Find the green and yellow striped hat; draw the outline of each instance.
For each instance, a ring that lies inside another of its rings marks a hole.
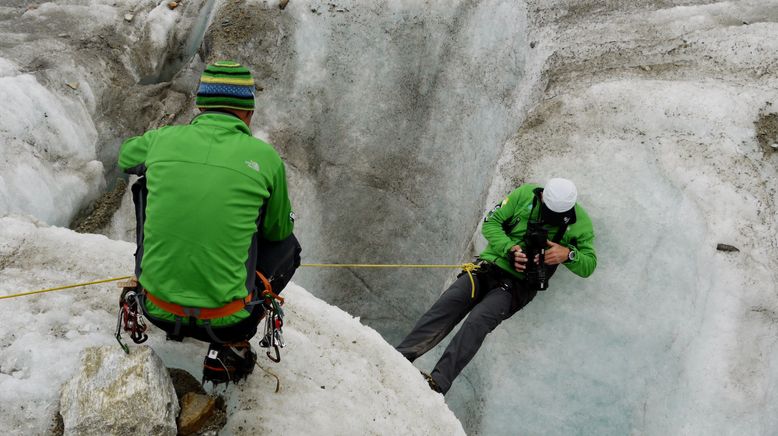
[[[196,107],[205,109],[212,108],[222,108],[242,110],[254,110],[255,106],[254,99],[254,81],[249,70],[235,61],[219,61],[207,66],[201,76],[195,103]]]

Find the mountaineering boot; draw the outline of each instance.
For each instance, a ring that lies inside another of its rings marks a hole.
[[[251,345],[247,340],[235,343],[227,344],[221,344],[211,343],[203,363],[203,384],[208,381],[216,385],[222,383],[237,382],[245,378],[252,373],[257,357],[256,353],[251,349]]]
[[[442,393],[442,390],[434,379],[428,374],[422,371],[419,372],[423,375],[423,376],[432,390],[439,393]]]

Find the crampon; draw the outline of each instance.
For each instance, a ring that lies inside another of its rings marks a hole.
[[[247,340],[235,343],[227,344],[210,344],[209,348],[203,363],[203,374],[202,385],[209,381],[215,386],[222,383],[237,382],[246,378],[252,373],[257,357],[256,353],[251,349],[251,345]]]

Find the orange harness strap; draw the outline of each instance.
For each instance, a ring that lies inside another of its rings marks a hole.
[[[278,300],[281,305],[285,304],[284,303],[284,298],[276,294],[272,291],[272,287],[268,280],[257,270],[257,275],[264,285],[265,289],[262,295],[266,300],[274,300],[272,299]]]
[[[252,302],[252,297],[251,293],[244,298],[235,300],[222,307],[214,308],[200,308],[186,307],[165,301],[155,296],[146,289],[144,289],[145,296],[156,306],[168,312],[181,317],[192,317],[203,320],[207,320],[226,317],[234,314],[243,309]],[[257,271],[258,276],[265,286],[265,290],[262,294],[263,297],[267,297],[267,293],[283,302],[283,299],[272,293],[271,287],[267,279]]]
[[[251,302],[251,294],[243,299],[235,300],[222,307],[214,308],[198,308],[186,307],[176,304],[164,301],[155,296],[148,291],[144,289],[146,297],[156,306],[168,312],[181,317],[192,317],[203,320],[207,320],[229,316],[241,310]]]

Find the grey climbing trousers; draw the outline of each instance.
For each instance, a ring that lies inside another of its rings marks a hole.
[[[524,282],[516,279],[494,267],[476,274],[476,296],[472,299],[472,286],[467,274],[462,274],[418,321],[410,333],[396,348],[401,353],[411,362],[431,349],[444,339],[465,316],[469,314],[459,330],[454,336],[430,375],[444,394],[449,390],[453,381],[476,354],[486,336],[504,320],[509,318],[534,298],[536,291],[525,290]]]

